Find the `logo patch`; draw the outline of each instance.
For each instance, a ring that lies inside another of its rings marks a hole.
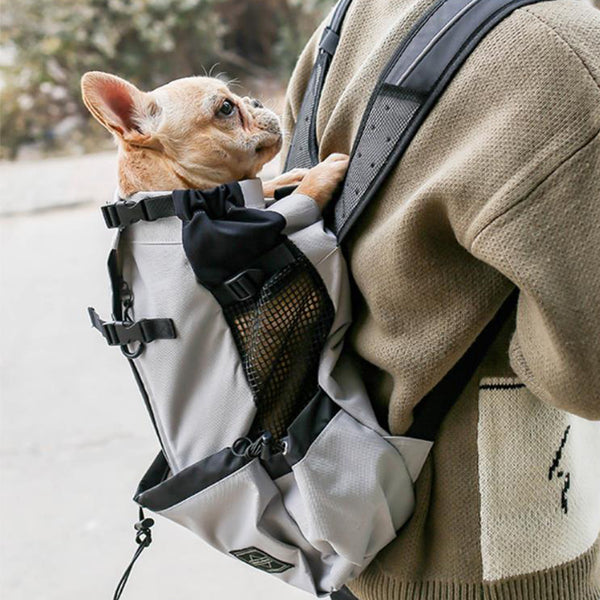
[[[284,562],[277,559],[263,551],[255,547],[248,547],[248,548],[232,551],[229,553],[242,561],[256,568],[271,574],[283,573],[293,567],[295,565]]]

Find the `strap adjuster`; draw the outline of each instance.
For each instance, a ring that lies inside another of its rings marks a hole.
[[[251,299],[259,292],[265,279],[265,275],[261,269],[247,269],[228,280],[223,283],[223,287],[227,290],[234,300],[239,302]]]
[[[134,342],[141,342],[146,343],[150,341],[144,330],[144,320],[132,323],[125,323],[121,321],[109,322],[102,323],[102,332],[109,346],[123,345],[127,345]]]
[[[145,198],[137,202],[129,201],[119,201],[111,204],[103,205],[101,209],[105,222],[108,228],[121,228],[126,227],[141,220],[149,221],[152,220],[148,215],[145,204]]]
[[[172,339],[176,338],[176,331],[172,320],[163,318],[155,319],[144,319],[134,322],[115,321],[109,322],[103,321],[92,307],[88,307],[88,312],[93,327],[97,329],[103,336],[110,346],[126,346],[135,342],[146,344],[158,339]]]
[[[335,54],[336,49],[340,39],[340,35],[333,30],[328,26],[324,30],[319,44],[319,48],[331,56]]]

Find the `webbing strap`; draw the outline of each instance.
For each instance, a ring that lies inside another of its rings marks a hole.
[[[318,147],[316,137],[316,117],[320,95],[334,54],[337,48],[343,22],[352,0],[340,0],[334,10],[330,23],[324,30],[319,45],[318,55],[312,70],[298,116],[295,130],[292,139],[286,161],[285,170],[287,171],[293,168],[310,168],[318,163]]]
[[[429,112],[451,79],[481,39],[501,20],[520,7],[540,0],[444,0],[439,2],[419,21],[403,44],[399,47],[384,70],[365,110],[351,153],[350,166],[340,195],[334,207],[333,229],[341,242],[399,160]]]
[[[173,321],[165,318],[153,319],[144,319],[134,322],[115,321],[109,322],[103,321],[92,307],[88,307],[88,311],[92,325],[95,328],[103,335],[109,345],[114,346],[118,345],[123,346],[136,342],[149,343],[158,339],[172,339],[176,338],[176,333]]]
[[[138,201],[124,200],[120,200],[116,202],[104,205],[101,208],[104,219],[108,228],[123,228],[140,221],[154,221],[158,219],[175,216],[176,215],[172,194],[162,196],[146,197]]]
[[[221,305],[224,306],[253,299],[261,291],[263,283],[270,277],[297,260],[285,242],[276,246],[252,262],[247,268],[216,287],[210,289]]]
[[[462,357],[440,381],[413,409],[413,423],[404,436],[433,441],[445,417],[461,395],[483,360],[487,355],[492,344],[497,338],[502,328],[507,322],[515,311],[518,301],[518,289],[514,289],[510,294],[492,319],[481,332]]]

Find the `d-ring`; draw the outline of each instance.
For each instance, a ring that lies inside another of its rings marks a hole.
[[[139,342],[139,346],[133,351],[130,351],[127,345],[120,345],[122,354],[129,359],[134,359],[140,356],[143,352],[145,348],[145,344],[143,342]]]

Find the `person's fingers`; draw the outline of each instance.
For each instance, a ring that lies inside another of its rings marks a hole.
[[[335,162],[346,161],[346,163],[349,159],[349,157],[347,154],[339,153],[332,153],[326,158],[324,162]]]

